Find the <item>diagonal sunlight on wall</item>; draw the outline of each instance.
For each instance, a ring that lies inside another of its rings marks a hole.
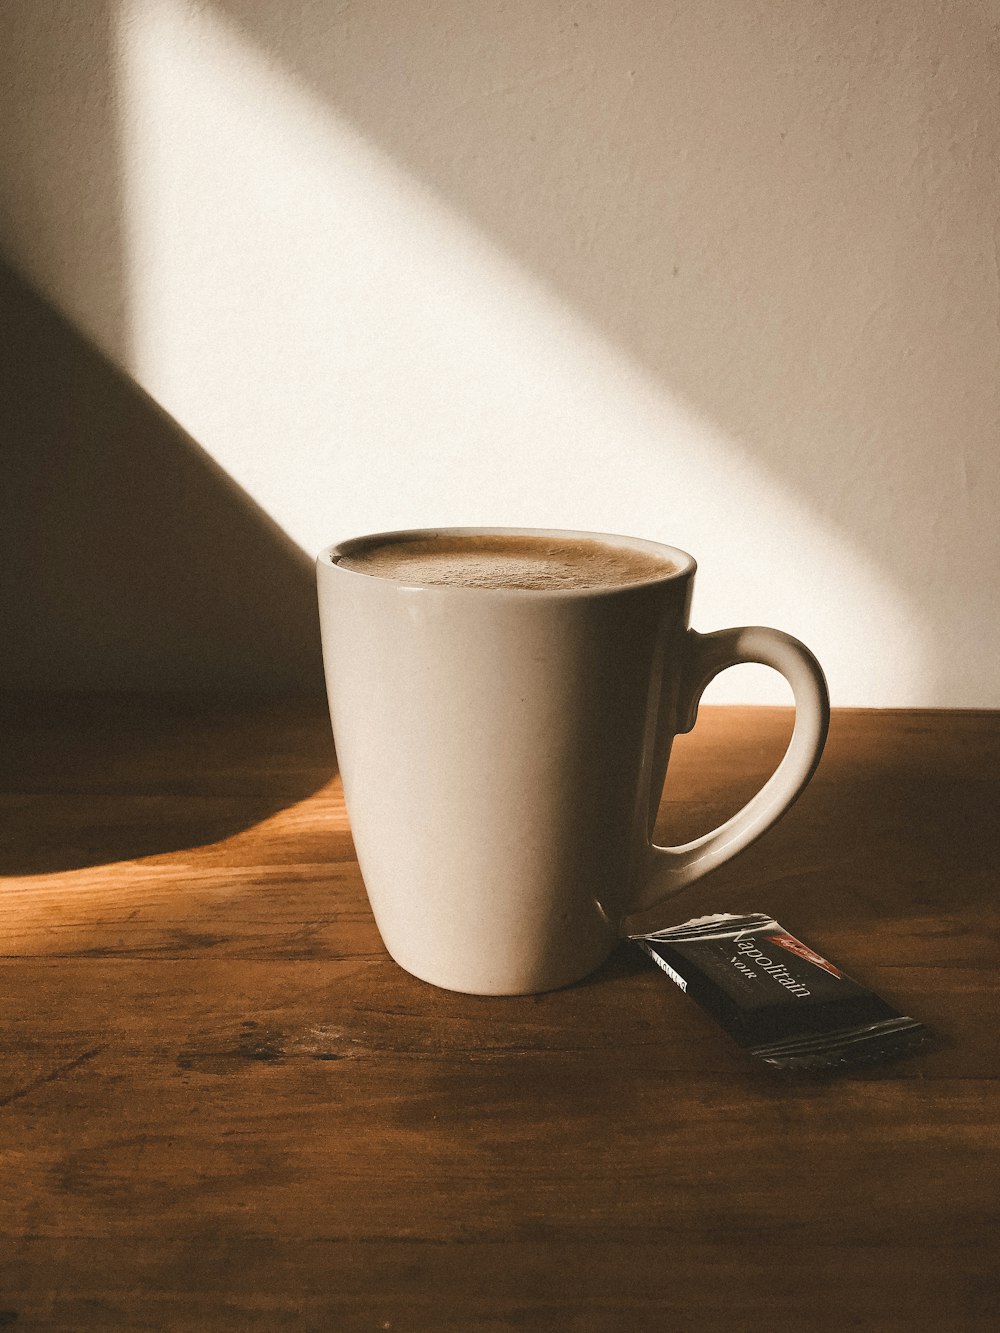
[[[132,309],[131,373],[307,552],[345,535],[398,526],[474,523],[559,526],[634,533],[684,546],[700,559],[693,623],[702,630],[742,622],[774,623],[806,639],[826,665],[836,704],[919,705],[928,650],[927,633],[907,595],[849,540],[787,489],[746,447],[691,411],[456,215],[285,75],[212,11],[175,0],[134,0],[123,7],[119,29],[128,285]],[[713,690],[714,700],[785,701],[784,687],[766,672],[729,673]]]

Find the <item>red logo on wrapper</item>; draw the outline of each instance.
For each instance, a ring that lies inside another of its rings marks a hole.
[[[835,966],[794,937],[786,933],[769,936],[769,942],[778,945],[793,954],[811,963],[837,978],[842,978],[842,974]]]

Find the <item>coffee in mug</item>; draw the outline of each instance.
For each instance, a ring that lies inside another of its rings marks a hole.
[[[343,568],[398,581],[443,586],[523,589],[540,591],[622,585],[654,579],[674,570],[672,562],[657,553],[641,551],[590,538],[565,539],[497,534],[470,533],[466,535],[441,535],[374,541],[338,558]]]

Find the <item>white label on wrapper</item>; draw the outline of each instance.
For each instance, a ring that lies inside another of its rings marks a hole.
[[[663,959],[654,953],[649,952],[649,955],[661,970],[663,970],[675,983],[682,991],[687,991],[687,981],[677,972]]]

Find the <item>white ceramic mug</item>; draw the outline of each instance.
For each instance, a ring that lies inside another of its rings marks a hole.
[[[435,985],[472,994],[514,994],[544,991],[581,979],[608,958],[628,914],[654,907],[739,852],[773,825],[800,794],[819,762],[829,723],[828,695],[821,667],[802,643],[772,628],[748,627],[701,635],[687,625],[696,561],[680,550],[644,540],[595,533],[483,528],[376,534],[332,547],[318,557],[318,589],[327,687],[337,753],[358,859],[376,921],[389,954],[407,971]],[[793,735],[778,769],[752,800],[721,827],[681,847],[655,847],[651,835],[674,736],[693,728],[702,691],[718,672],[740,662],[766,663],[788,679],[797,705]],[[673,563],[661,577],[637,584],[550,591],[413,584],[342,567],[337,559],[373,542],[410,537],[452,536],[472,533],[598,540],[654,554]]]

